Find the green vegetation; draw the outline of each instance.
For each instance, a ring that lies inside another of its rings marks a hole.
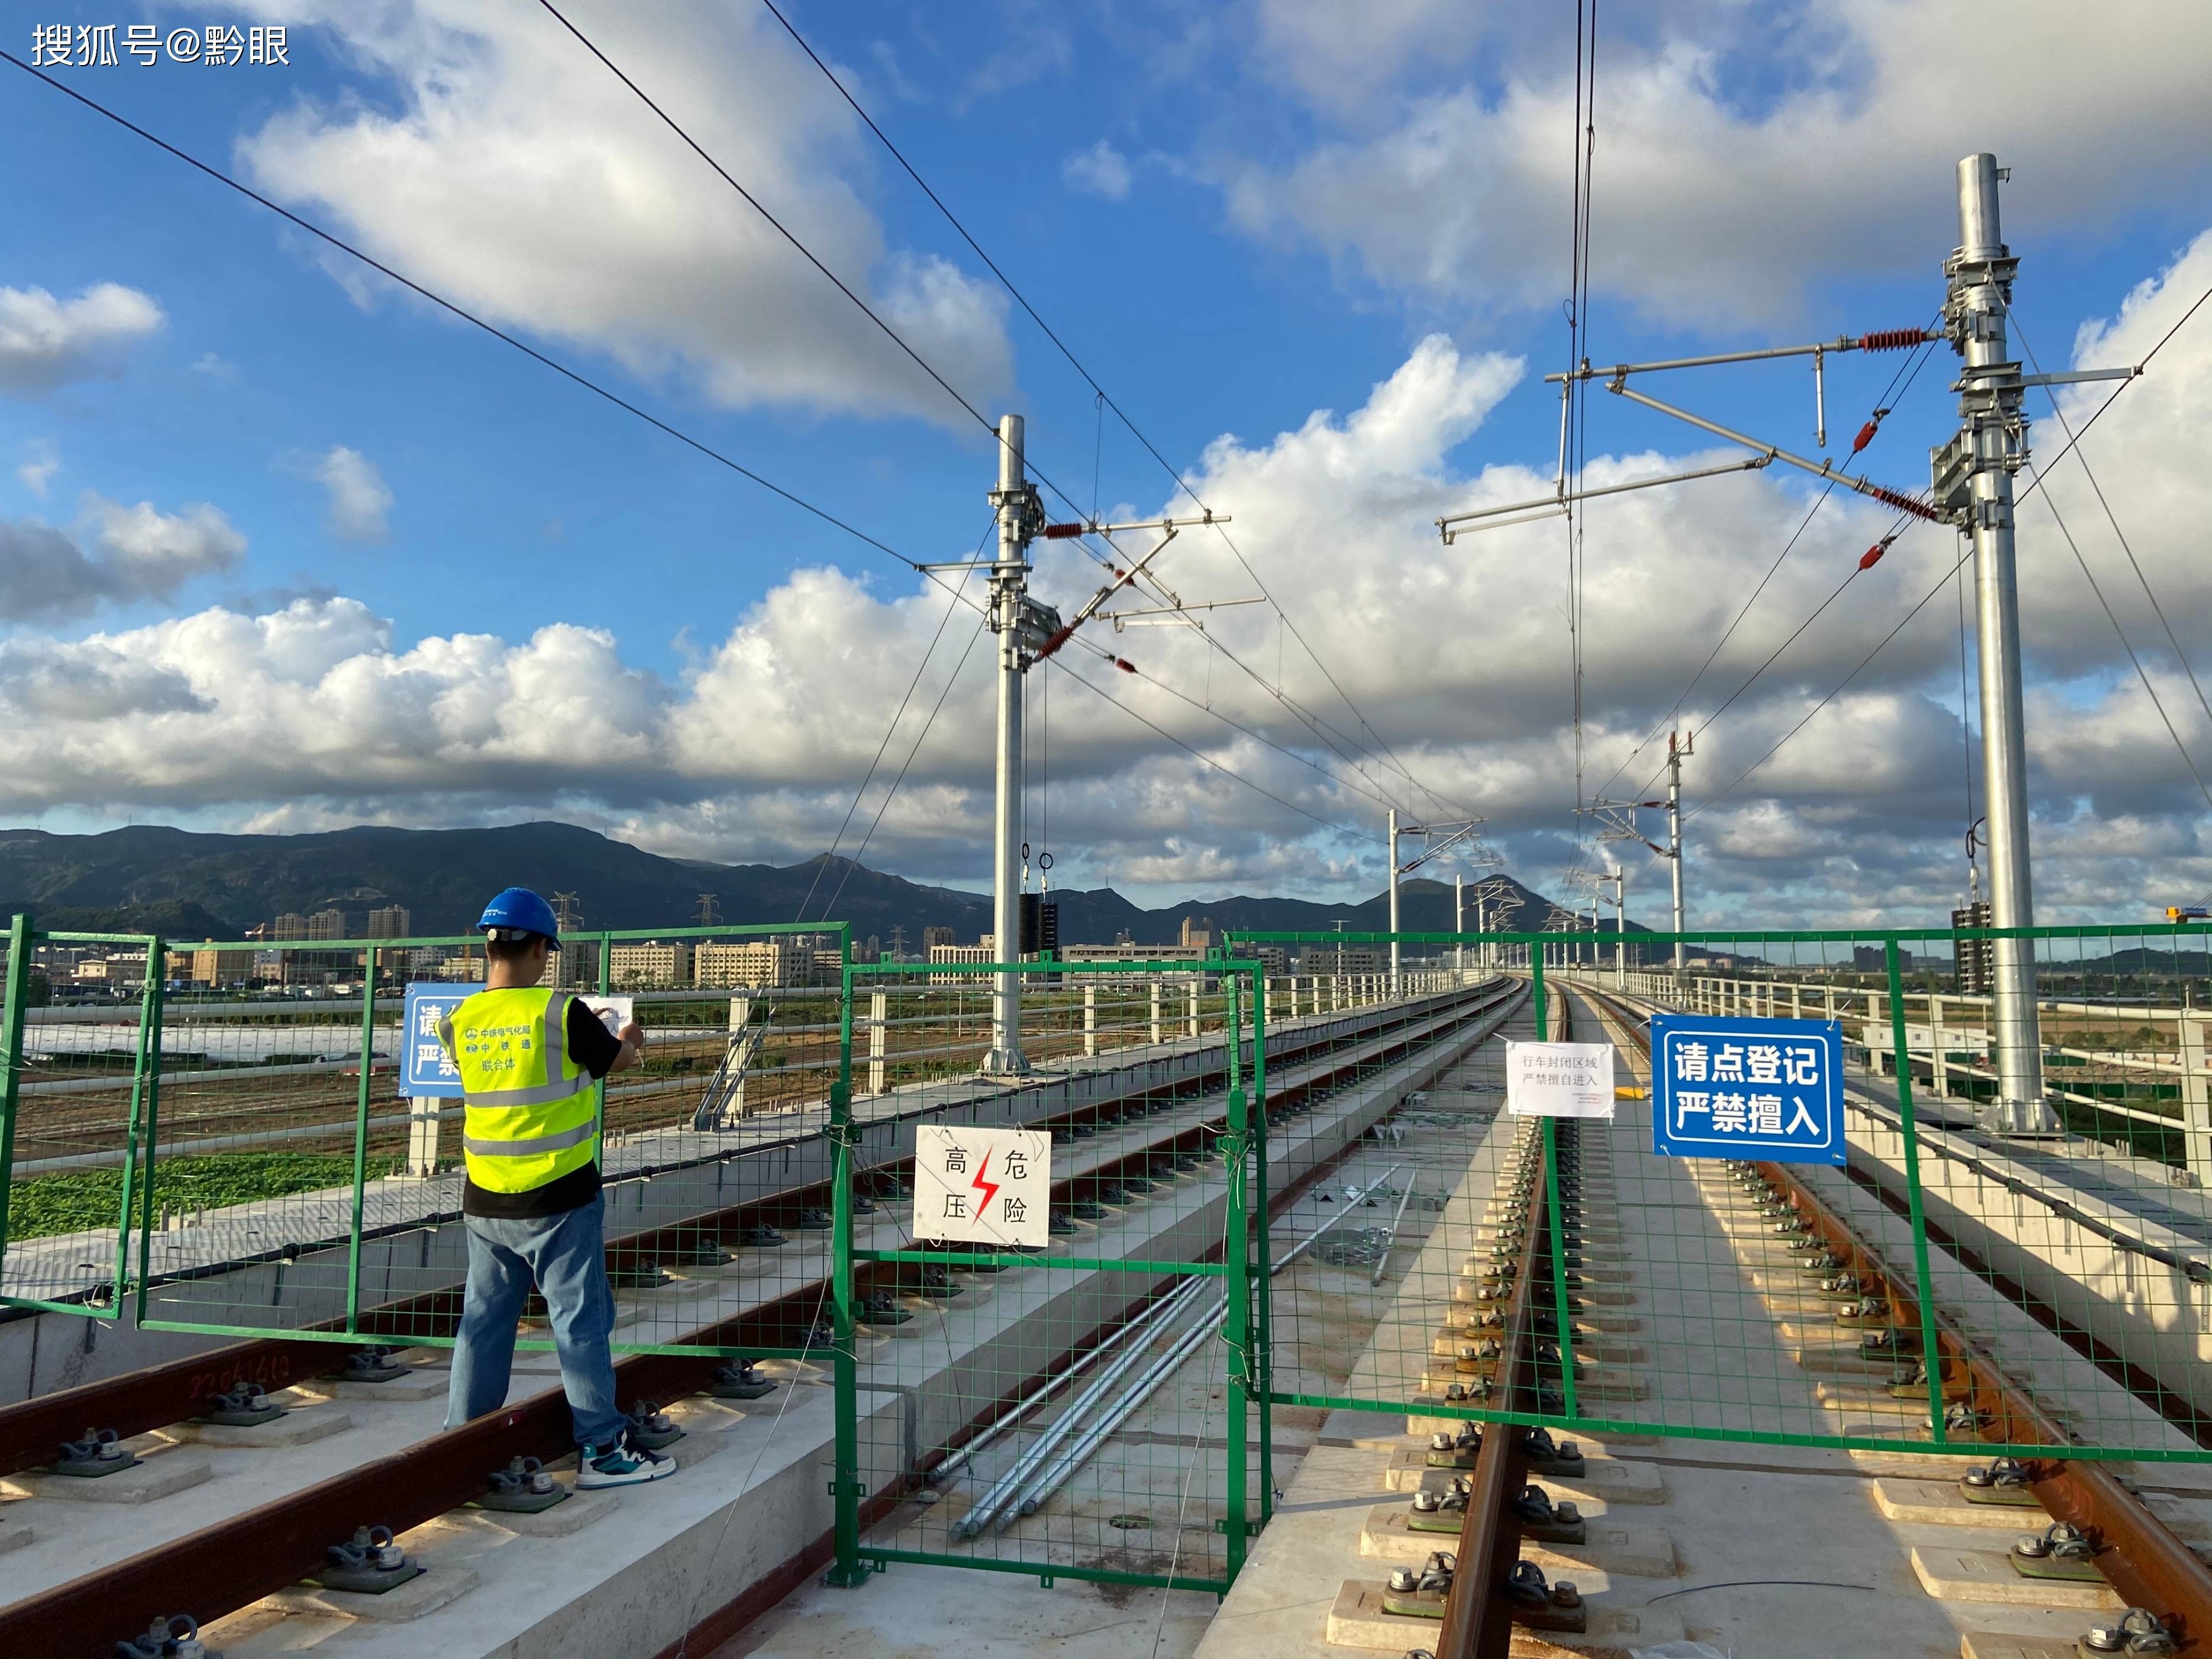
[[[302,1192],[349,1186],[354,1162],[349,1155],[246,1152],[166,1159],[157,1167],[153,1200],[156,1217],[163,1205],[173,1209],[212,1208]],[[11,1184],[7,1223],[10,1240],[114,1227],[121,1202],[123,1171],[119,1168],[64,1172],[21,1179]],[[392,1173],[400,1161],[391,1158],[370,1158],[366,1169],[371,1180]]]

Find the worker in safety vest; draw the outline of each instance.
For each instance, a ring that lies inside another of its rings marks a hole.
[[[558,937],[555,913],[538,893],[517,886],[495,896],[480,919],[488,955],[485,988],[465,999],[441,1023],[441,1039],[460,1074],[465,1104],[464,1218],[470,1255],[463,1312],[453,1360],[447,1426],[451,1429],[502,1406],[507,1394],[518,1322],[533,1281],[544,1297],[580,1453],[579,1489],[645,1483],[675,1473],[674,1459],[635,1443],[632,1422],[617,1406],[610,1342],[616,1312],[605,1270],[594,1083],[635,1063],[644,1036],[635,1022],[612,1035],[581,997],[539,984]]]

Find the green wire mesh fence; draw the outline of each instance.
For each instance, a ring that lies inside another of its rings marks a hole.
[[[167,945],[157,940],[41,933],[19,925],[24,972],[9,961],[9,1211],[0,1235],[0,1300],[112,1318],[128,1298],[148,1328],[437,1347],[452,1342],[466,1270],[457,1085],[439,1074],[435,1013],[483,981],[482,945],[472,938]],[[616,1025],[634,1017],[647,1030],[641,1063],[598,1087],[610,1273],[622,1298],[617,1350],[796,1359],[826,1331],[831,1161],[822,1137],[840,1059],[845,928],[825,923],[585,933],[569,939],[548,974]],[[550,1346],[536,1297],[524,1313],[522,1347]]]
[[[1706,934],[1661,935],[1399,936],[1407,970],[1469,957],[1538,989],[1578,1042],[1611,1045],[1619,1092],[1609,1119],[1557,1121],[1574,1146],[1547,1158],[1504,1109],[1504,1056],[1481,1050],[1401,1105],[1346,1189],[1390,1212],[1273,1287],[1272,1395],[1284,1406],[1403,1413],[1425,1429],[1499,1418],[1568,1429],[1837,1446],[1873,1455],[1944,1449],[2158,1461],[2212,1458],[2212,1222],[2205,1189],[2212,1139],[2205,1060],[2206,932],[2200,926]],[[1826,1040],[1841,1059],[1838,1158],[1804,1161],[1771,1151],[1790,1108],[1789,1071]],[[1992,995],[1993,947],[2015,940],[2033,966],[2033,1000]],[[1299,959],[1346,947],[1338,937],[1258,934],[1231,949],[1277,948]],[[1539,1282],[1516,1297],[1530,1232],[1550,1249]],[[1712,1156],[1661,1155],[1656,1130],[1692,1134]],[[1656,1090],[1650,1060],[1654,1017],[1669,1037]],[[2039,1097],[2007,1097],[2039,1068]],[[1507,1036],[1534,1036],[1525,1006]]]
[[[1250,965],[1135,961],[854,967],[849,1140],[878,1176],[874,1212],[854,1215],[836,1336],[855,1403],[841,1443],[841,1570],[915,1560],[1109,1582],[1224,1589],[1243,1561],[1259,1465],[1251,1428],[1251,1170],[1260,1157],[1254,1100],[1267,1070]],[[993,1030],[1002,974],[1020,983],[1019,1075]],[[862,1533],[862,1497],[879,1506],[920,1496]]]
[[[607,1230],[623,1350],[763,1358],[834,1389],[839,1573],[906,1559],[1202,1589],[1226,1585],[1272,1504],[1275,1428],[1351,1408],[1442,1430],[1498,1418],[1579,1430],[1847,1447],[1874,1454],[1957,1448],[2201,1462],[2212,1446],[2212,1099],[2203,927],[1641,935],[1253,935],[1204,960],[1149,961],[1136,951],[1022,963],[851,964],[841,925],[584,934],[562,961],[569,982],[647,1029],[644,1062],[603,1090]],[[417,1089],[422,995],[460,994],[481,969],[465,939],[176,945],[139,936],[46,933],[21,918],[5,938],[0,1304],[190,1330],[434,1346],[451,1341],[463,1274],[456,1101]],[[980,1245],[946,1226],[944,1136],[1043,1135],[1050,1167],[1038,1249]],[[1508,1114],[1506,1042],[1530,1041],[1609,1044],[1618,1087],[1610,1117],[1539,1123]],[[1753,1155],[1778,1108],[1768,1079],[1803,1043],[1835,1045],[1842,1162]],[[1002,972],[1019,975],[1026,1081],[984,1077]],[[1703,1021],[1705,1071],[1692,1087],[1662,1043]],[[1466,1453],[1448,1444],[1392,1476],[1418,1488]],[[1662,1156],[1656,1140],[1694,1125],[1717,1157]],[[2033,997],[1997,995],[2013,959],[2033,966]],[[1652,1086],[1654,1018],[1667,1078]]]

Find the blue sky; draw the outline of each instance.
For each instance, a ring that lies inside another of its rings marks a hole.
[[[86,550],[77,587],[17,592],[0,626],[16,726],[8,815],[76,830],[150,817],[217,828],[562,817],[702,856],[791,859],[827,845],[927,644],[942,597],[859,544],[309,240],[82,106],[8,68],[0,144],[21,161],[0,286],[0,528],[46,529]],[[1516,869],[1540,881],[1574,856],[1561,536],[1555,526],[1438,546],[1428,520],[1461,499],[1511,500],[1547,483],[1559,408],[1572,21],[1522,7],[795,6],[787,14],[1153,443],[1237,519],[1243,548],[1290,621],[1243,611],[1218,635],[1271,683],[1346,732],[1349,692],[1413,780],[1361,757],[1362,773],[1188,629],[1104,637],[1200,704],[1214,703],[1304,759],[1263,748],[1149,684],[1106,687],[1231,771],[1357,835],[1323,831],[1084,695],[1055,690],[1055,820],[1068,878],[1156,898],[1227,889],[1370,891],[1381,798],[1488,815]],[[914,557],[964,556],[984,530],[989,442],[537,5],[47,6],[47,21],[178,27],[283,22],[290,65],[118,64],[52,73]],[[2030,5],[1996,51],[2022,94],[1994,111],[1934,100],[1951,6],[1621,7],[1600,58],[1592,353],[1601,362],[1829,337],[1925,320],[1954,240],[1951,165],[1985,144],[2014,165],[2006,229],[2023,263],[2018,318],[2046,365],[2173,270],[2136,325],[2180,307],[2212,218],[2200,87],[2206,23],[2192,7],[2114,9],[2093,38],[2069,8]],[[1040,470],[1087,507],[1156,514],[1172,502],[1162,472],[757,5],[579,6],[572,17],[988,412],[1018,409]],[[1705,855],[1714,903],[1835,916],[1936,903],[1960,882],[1956,634],[1933,611],[1758,781],[1714,809]],[[2036,545],[2024,511],[2022,573],[2038,683],[2071,713],[2041,765],[2054,881],[2068,904],[2103,913],[2211,878],[2203,805],[2061,543]],[[1812,498],[1778,472],[1632,498],[1589,518],[1586,743],[1601,779],[1663,713]],[[988,816],[985,652],[977,648],[870,848],[869,860],[928,878],[979,885]],[[1948,566],[1932,531],[1900,547],[1731,710],[1714,784],[1747,766]],[[2134,392],[2091,453],[2186,649],[2203,639],[2185,475]],[[1850,502],[1824,508],[1692,702],[1710,708],[1781,641],[1881,529]],[[1814,447],[1802,364],[1681,376],[1661,393],[1802,452]],[[1955,421],[1939,349],[1865,458],[1874,477],[1908,489]],[[1594,397],[1588,448],[1598,471],[1719,459],[1684,428]],[[1832,448],[1845,445],[1899,357],[1840,357],[1828,376]],[[1213,544],[1164,567],[1187,601],[1247,597],[1251,583]],[[2203,416],[2201,349],[2186,335],[2159,364],[2172,420]],[[2170,652],[2148,663],[2200,765],[2212,738]],[[2097,569],[2124,574],[2092,496],[2052,483]],[[954,623],[893,756],[903,756],[969,628]],[[1072,605],[1095,572],[1042,560],[1041,589]],[[112,283],[160,317],[68,311]],[[2165,649],[2139,592],[2123,622],[2152,659]]]

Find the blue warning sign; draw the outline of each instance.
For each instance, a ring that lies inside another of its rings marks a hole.
[[[483,986],[476,983],[410,982],[406,986],[400,1084],[398,1093],[412,1097],[461,1098],[464,1093],[459,1073],[444,1048],[439,1034],[440,1021]]]
[[[1836,1021],[1767,1019],[1668,1014],[1651,1018],[1654,1152],[1661,1155],[1840,1164],[1845,1161],[1841,1025]]]

